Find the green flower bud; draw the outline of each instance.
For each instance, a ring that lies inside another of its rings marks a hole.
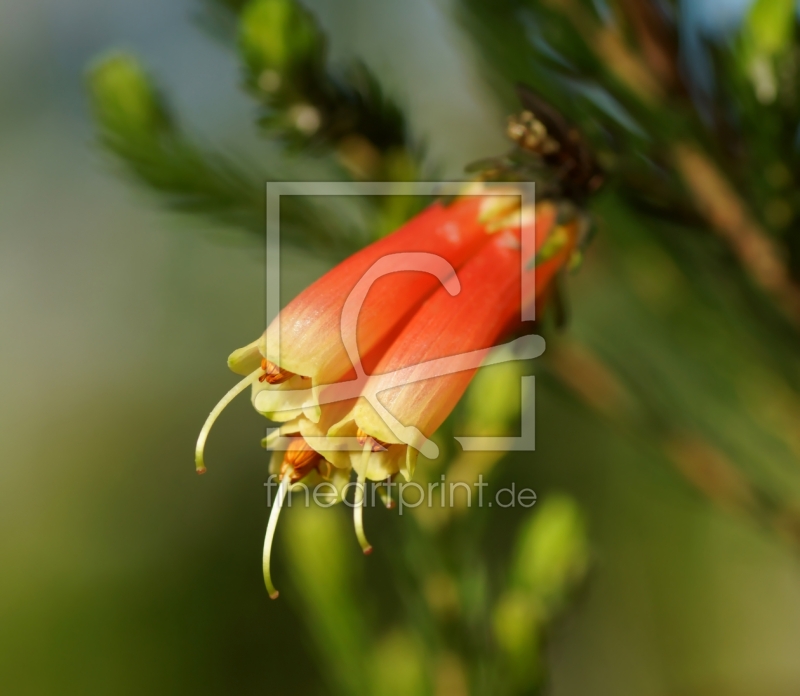
[[[756,0],[749,12],[745,21],[745,31],[753,44],[753,48],[757,53],[771,57],[781,52],[788,47],[791,41],[794,24],[795,0]]]
[[[159,102],[155,91],[142,67],[136,58],[129,54],[119,52],[100,59],[89,71],[88,84],[94,110],[101,125],[114,132],[130,132],[151,133],[164,125],[166,121],[165,114]]]
[[[493,612],[493,626],[495,638],[502,652],[509,675],[517,685],[528,685],[542,679],[541,645],[548,623],[560,609],[569,593],[584,576],[588,563],[588,545],[583,518],[576,504],[566,496],[551,496],[539,505],[524,524],[517,541],[509,587],[500,598]]]
[[[517,543],[511,581],[513,587],[530,593],[551,612],[557,610],[567,594],[584,575],[588,565],[589,555],[587,535],[584,519],[576,503],[566,496],[551,496],[539,504],[522,529]]]
[[[255,76],[259,86],[267,92],[278,91],[287,79],[291,79],[299,67],[316,59],[320,45],[320,37],[316,25],[308,13],[293,0],[254,0],[243,8],[240,29],[240,45],[245,61]]]
[[[369,661],[371,676],[370,693],[374,696],[405,696],[409,694],[420,694],[428,692],[425,673],[425,656],[424,649],[414,635],[401,630],[394,630],[380,640],[375,647]]]
[[[775,61],[791,47],[795,23],[794,10],[795,4],[794,0],[757,0],[752,6],[744,22],[739,57],[743,68],[752,83],[757,98],[761,103],[768,104],[776,99],[780,87]]]
[[[530,683],[536,680],[541,671],[541,661],[540,650],[541,636],[540,627],[542,620],[538,607],[527,594],[519,591],[510,591],[503,595],[495,608],[493,615],[493,625],[495,637],[517,682]]]

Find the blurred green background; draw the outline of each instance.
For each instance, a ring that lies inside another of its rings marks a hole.
[[[224,358],[264,329],[264,272],[261,245],[240,232],[162,210],[95,145],[82,82],[85,66],[109,46],[129,47],[145,58],[200,140],[213,133],[215,143],[257,158],[265,145],[246,134],[252,106],[236,88],[240,73],[235,54],[197,26],[197,2],[145,0],[14,0],[0,4],[0,283],[3,465],[0,469],[0,689],[8,694],[330,693],[331,660],[304,620],[342,563],[340,583],[379,589],[396,570],[396,528],[413,523],[381,509],[366,512],[375,554],[366,560],[345,533],[337,559],[313,564],[318,552],[304,537],[303,509],[289,510],[279,532],[275,570],[282,600],[270,602],[263,586],[259,557],[268,510],[263,489],[268,455],[258,446],[263,424],[244,398],[224,413],[209,443],[207,477],[194,476],[192,454],[196,434],[211,406],[232,383]],[[559,366],[537,369],[537,451],[505,460],[497,481],[532,486],[542,502],[567,492],[586,512],[593,562],[588,582],[555,629],[547,646],[554,695],[781,695],[800,694],[800,571],[790,546],[749,520],[708,502],[638,432],[618,428],[554,378]],[[446,2],[309,2],[329,35],[333,58],[363,57],[399,99],[444,175],[457,176],[466,162],[503,150],[503,113],[489,97],[470,47],[449,15]],[[669,276],[671,266],[632,234],[601,235],[573,284],[573,323],[554,342],[603,335],[604,317],[633,311],[639,332],[704,320],[683,309],[679,279],[676,304],[665,307],[639,270],[644,258]],[[372,684],[371,693],[417,693],[409,667],[424,644],[422,636],[393,630],[388,620],[385,631],[369,636],[370,656],[339,651],[340,668]],[[489,560],[511,547],[520,515],[485,510],[487,531],[475,537],[476,552]],[[334,616],[331,641],[398,609],[376,604],[377,590]],[[324,262],[294,251],[286,257],[286,295],[291,296],[326,269]],[[438,696],[466,693],[445,660],[432,688]],[[347,528],[346,509],[327,510],[322,529]],[[722,418],[703,403],[684,406],[697,417]],[[680,381],[680,371],[664,355],[663,381]],[[641,349],[635,332],[626,339],[633,356]],[[311,564],[292,558],[306,547],[312,555]],[[628,272],[630,293],[616,279]]]

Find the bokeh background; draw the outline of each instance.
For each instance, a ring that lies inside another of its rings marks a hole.
[[[274,571],[284,594],[272,603],[263,588],[259,557],[268,510],[262,485],[267,459],[258,442],[263,424],[244,398],[224,413],[208,447],[209,475],[194,476],[192,454],[197,431],[209,409],[233,381],[224,361],[231,349],[251,341],[264,326],[264,271],[261,244],[238,231],[162,210],[151,195],[134,185],[95,143],[83,82],[88,63],[109,47],[130,48],[145,59],[196,136],[255,158],[266,146],[247,130],[253,107],[239,89],[237,56],[194,22],[198,5],[190,0],[7,0],[0,5],[0,369],[2,373],[0,502],[0,687],[6,694],[299,694],[328,693],[326,665],[304,619],[307,610],[288,572],[292,522],[281,528]],[[505,465],[499,479],[532,485],[541,500],[566,491],[587,513],[594,565],[588,583],[555,631],[547,649],[554,695],[779,695],[800,693],[800,570],[791,547],[765,529],[708,501],[637,433],[616,428],[543,369],[537,384],[537,451]],[[444,175],[457,175],[465,163],[504,149],[503,114],[490,98],[469,45],[449,13],[448,3],[318,0],[308,3],[328,33],[334,59],[364,58],[404,106]],[[578,336],[601,332],[603,317],[633,306],[616,287],[612,240],[601,236],[573,286],[572,331]],[[392,572],[390,530],[404,521],[377,509],[368,515],[377,552],[365,560],[346,536],[341,551],[353,583],[379,587]],[[400,693],[394,675],[406,652],[417,649],[413,635],[374,637],[388,643],[384,661],[353,656],[347,669],[363,669],[376,693]],[[326,269],[324,260],[293,252],[286,259],[286,291],[289,297]],[[690,4],[693,23],[735,24],[745,4],[707,2]],[[491,518],[487,548],[506,547],[518,519],[499,510]],[[640,276],[643,333],[664,297]],[[623,235],[613,242],[629,249],[621,266],[635,276],[643,250]],[[347,623],[382,610],[361,600],[340,618]],[[459,679],[441,679],[437,693],[463,694]],[[331,528],[347,524],[344,510],[329,510]],[[328,567],[308,569],[324,589]],[[653,379],[681,381],[674,366]],[[670,278],[671,265],[652,262]]]

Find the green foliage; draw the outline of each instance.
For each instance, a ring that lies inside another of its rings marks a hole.
[[[264,106],[258,122],[270,138],[278,138],[296,152],[306,150],[332,155],[344,170],[343,174],[360,179],[393,180],[416,179],[418,172],[416,165],[409,171],[398,171],[395,162],[399,156],[413,162],[422,154],[410,138],[403,113],[397,104],[386,95],[374,74],[361,62],[342,72],[333,71],[328,64],[324,37],[311,16],[294,0],[252,0],[243,7],[239,23],[239,48],[245,68],[245,83],[249,91]]]
[[[555,495],[548,498],[522,525],[516,544],[510,580],[494,611],[494,631],[508,670],[512,673],[516,688],[521,690],[543,678],[543,665],[537,660],[547,627],[563,608],[572,593],[586,573],[589,559],[586,525],[576,503],[568,497]]]
[[[510,112],[519,109],[513,83],[524,80],[579,128],[613,180],[602,195],[570,204],[596,217],[604,244],[578,284],[576,319],[566,336],[554,336],[548,349],[549,375],[579,400],[622,436],[641,444],[655,462],[667,463],[706,498],[800,545],[800,478],[797,474],[800,375],[796,355],[800,307],[800,250],[797,127],[800,109],[794,2],[755,2],[735,40],[707,44],[713,59],[714,91],[702,96],[679,65],[680,15],[670,18],[648,1],[618,0],[605,14],[587,1],[464,0],[455,7],[477,46],[496,98]],[[585,517],[571,497],[551,496],[520,521],[519,531],[490,564],[485,547],[487,516],[464,509],[420,508],[390,531],[394,570],[372,585],[354,573],[342,515],[314,508],[287,512],[288,561],[312,638],[332,689],[343,694],[426,693],[447,669],[484,694],[537,692],[545,683],[544,644],[588,570],[589,555]],[[422,153],[401,108],[364,64],[337,71],[329,65],[323,32],[308,12],[292,0],[222,0],[217,4],[234,25],[245,88],[257,103],[256,125],[279,153],[264,167],[200,146],[188,135],[135,57],[117,53],[96,62],[87,78],[102,145],[174,208],[264,234],[264,180],[285,176],[289,162],[302,162],[309,170],[352,180],[384,179],[402,184],[420,177]],[[356,224],[341,210],[315,208],[310,200],[290,200],[282,207],[290,234],[283,237],[312,253],[343,255],[394,229],[414,212],[420,201],[398,195],[371,201],[365,224]],[[508,396],[526,368],[511,362],[479,372],[458,415],[443,427],[448,435],[457,421],[474,434],[509,434],[519,416],[519,401]],[[442,461],[419,468],[422,477],[489,475],[502,454],[446,453]],[[515,146],[510,153],[477,164],[476,173],[494,167],[534,174],[543,191],[554,170]],[[362,610],[365,592],[391,606],[379,617]],[[538,256],[539,262],[555,254],[566,241],[553,234]],[[381,678],[399,660],[395,681]]]
[[[354,549],[349,548],[349,521],[341,514],[342,510],[322,509],[315,506],[287,511],[285,528],[292,580],[303,600],[303,610],[309,617],[308,624],[318,648],[327,665],[326,676],[331,685],[343,694],[367,693],[366,673],[363,667],[363,656],[369,645],[369,635],[359,609],[354,577],[355,559]]]
[[[117,157],[137,179],[160,194],[170,207],[183,212],[204,215],[226,225],[252,232],[263,240],[265,232],[265,182],[279,178],[277,172],[286,172],[286,164],[276,157],[274,171],[249,163],[243,155],[228,156],[202,148],[183,131],[169,108],[135,57],[124,53],[114,53],[96,61],[88,73],[87,81],[102,146]],[[319,253],[339,257],[359,247],[365,240],[354,227],[351,215],[330,202],[311,201],[289,196],[282,207],[283,237],[289,244],[304,245],[313,244]],[[318,225],[319,217],[324,217],[326,224]]]
[[[129,54],[115,53],[97,61],[88,73],[88,85],[103,146],[120,158],[136,177],[163,195],[171,206],[179,210],[210,215],[224,222],[255,231],[263,228],[260,211],[263,207],[263,197],[258,177],[252,172],[243,170],[238,159],[235,165],[231,158],[203,151],[181,132],[167,106],[136,59]]]
[[[238,27],[238,46],[242,56],[247,90],[263,105],[257,121],[266,136],[277,145],[268,163],[250,163],[241,155],[229,156],[199,145],[184,131],[135,56],[119,52],[97,60],[88,75],[88,85],[102,146],[115,155],[138,180],[160,193],[171,207],[184,212],[205,215],[224,224],[253,232],[263,239],[265,227],[264,186],[267,180],[285,179],[292,166],[279,146],[291,153],[305,152],[319,159],[313,166],[322,173],[313,178],[368,179],[403,182],[418,178],[423,150],[411,140],[401,109],[384,92],[378,80],[364,64],[356,64],[341,76],[327,68],[324,40],[312,17],[295,0],[252,0],[248,2],[206,3],[205,23],[213,28],[232,16]],[[392,231],[425,203],[406,196],[362,200],[362,221],[335,201],[312,201],[289,196],[282,204],[283,239],[313,251],[340,259],[367,241]],[[301,169],[290,178],[301,180],[309,175]]]

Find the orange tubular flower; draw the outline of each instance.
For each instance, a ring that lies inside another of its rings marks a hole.
[[[320,387],[337,382],[354,370],[341,337],[349,333],[357,337],[359,356],[373,355],[402,321],[448,276],[488,241],[493,221],[519,206],[519,198],[512,189],[509,196],[467,195],[448,205],[437,202],[398,230],[348,258],[302,292],[284,309],[261,337],[230,355],[228,363],[232,370],[247,377],[226,394],[212,411],[200,433],[196,449],[196,467],[199,474],[204,472],[203,450],[209,430],[220,413],[237,394],[252,385],[252,399],[256,410],[273,420],[288,421],[304,414],[313,421],[319,420],[318,391]],[[343,309],[350,293],[375,264],[383,262],[390,271],[398,254],[414,257],[413,271],[392,272],[378,278],[371,286],[358,314],[349,320],[343,316]]]

